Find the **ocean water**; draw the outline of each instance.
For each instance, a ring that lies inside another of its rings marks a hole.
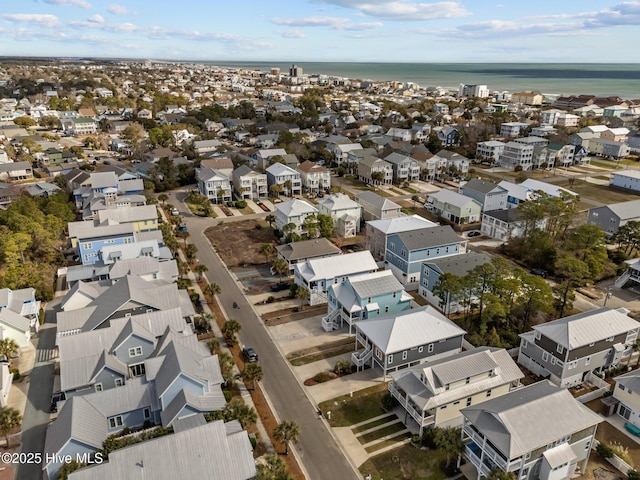
[[[356,79],[367,79],[379,81],[391,81],[414,82],[424,87],[437,86],[457,88],[460,83],[471,84],[486,84],[490,91],[534,91],[543,93],[569,95],[573,94],[618,95],[626,99],[640,99],[640,64],[579,64],[575,63],[561,64],[531,63],[347,63],[325,62],[295,62],[308,74],[324,74]],[[293,63],[273,62],[246,62],[212,61],[206,63],[218,66],[241,67],[267,71],[273,67],[279,67],[284,74]]]

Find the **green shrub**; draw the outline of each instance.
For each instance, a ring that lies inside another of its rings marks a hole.
[[[247,207],[247,202],[244,200],[238,200],[234,202],[234,206],[241,209]]]
[[[327,372],[320,372],[313,377],[314,380],[319,383],[323,383],[332,379],[331,373]]]
[[[633,469],[629,469],[627,473],[628,477],[629,480],[640,480],[640,472],[637,471]]]
[[[275,297],[273,295],[269,295],[271,296],[267,297],[266,302],[269,303],[273,303],[275,301]]]
[[[200,297],[199,293],[195,292],[189,295],[191,302],[195,304],[196,303],[199,301]]]
[[[597,453],[603,458],[605,459],[613,457],[615,453],[612,447],[602,442],[601,442],[597,445],[596,449]]]
[[[13,380],[14,382],[18,381],[21,377],[21,375],[18,368],[11,368],[9,372],[13,374]]]
[[[394,406],[398,404],[398,402],[395,397],[393,397],[388,391],[382,398],[381,402],[382,406],[383,409],[388,412],[388,411],[392,410]]]
[[[231,399],[233,395],[233,392],[229,390],[223,390],[223,394],[226,402],[229,402]]]

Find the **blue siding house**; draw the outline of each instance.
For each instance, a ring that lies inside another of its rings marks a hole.
[[[90,235],[78,240],[78,250],[80,259],[83,265],[92,265],[100,259],[100,250],[105,246],[122,245],[136,242],[132,226],[127,227],[124,232],[122,228],[115,228],[103,235],[102,231],[107,229],[98,227],[94,229],[94,234]]]
[[[467,240],[457,235],[449,225],[429,227],[422,229],[394,234],[387,236],[385,264],[385,269],[390,269],[407,290],[417,289],[423,261],[443,257],[460,254],[466,251]]]
[[[328,314],[322,320],[323,327],[327,332],[342,327],[345,321],[349,326],[349,332],[351,335],[353,325],[356,321],[375,318],[381,315],[398,313],[411,307],[412,296],[405,292],[403,287],[390,270],[385,270],[372,273],[350,276],[344,283],[332,285],[328,291]]]

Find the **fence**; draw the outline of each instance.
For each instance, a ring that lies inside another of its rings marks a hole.
[[[577,400],[584,404],[590,401],[601,397],[610,390],[610,385],[605,381],[596,375],[592,372],[589,372],[585,379],[585,382],[589,383],[598,388],[593,391],[578,397],[577,396]]]

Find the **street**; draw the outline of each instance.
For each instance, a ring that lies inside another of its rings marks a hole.
[[[189,242],[194,244],[198,249],[197,257],[208,269],[207,276],[210,282],[216,282],[220,287],[222,292],[217,298],[226,312],[241,323],[242,329],[238,335],[242,344],[250,345],[257,351],[264,374],[261,384],[273,407],[278,420],[295,420],[300,427],[301,434],[296,449],[310,480],[325,480],[330,478],[345,479],[360,478],[339,447],[324,422],[318,419],[316,405],[312,405],[283,357],[264,326],[243,293],[241,285],[232,276],[211,246],[204,234],[205,230],[220,220],[196,217],[187,212],[185,205],[181,201],[186,194],[182,192],[171,192],[169,202],[178,208],[190,232]],[[233,309],[234,301],[239,306]]]

